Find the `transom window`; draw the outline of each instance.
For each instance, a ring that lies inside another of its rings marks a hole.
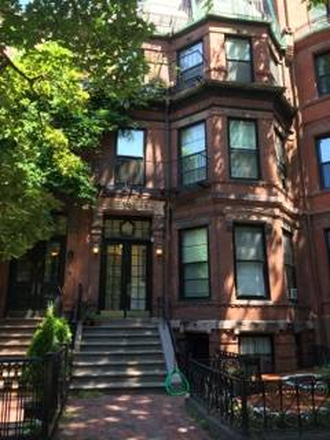
[[[120,218],[106,218],[104,224],[104,234],[105,238],[116,239],[116,238],[121,239],[129,239],[150,240],[151,236],[151,222],[147,219],[142,219]]]
[[[293,246],[292,237],[288,232],[284,232],[283,239],[284,255],[285,275],[287,294],[288,298],[293,301],[297,301],[297,295],[296,274],[295,267]]]
[[[181,50],[178,54],[178,60],[179,74],[178,78],[179,82],[179,85],[187,87],[192,85],[199,79],[203,77],[203,71],[204,67],[203,58],[203,42],[199,42],[187,48]]]
[[[330,52],[320,55],[318,55],[315,60],[316,64],[317,78],[317,83],[319,94],[322,95],[330,93]]]
[[[250,41],[249,39],[233,37],[227,37],[225,43],[227,66],[227,80],[231,81],[246,82],[252,82],[252,70],[251,47]]]
[[[131,185],[144,185],[144,130],[123,129],[118,131],[117,142],[116,173],[116,184]]]
[[[323,188],[330,188],[330,136],[326,137],[325,137],[318,139],[317,143],[319,160],[321,177],[321,184]]]
[[[285,144],[284,140],[276,130],[275,132],[275,150],[277,167],[279,179],[280,179],[283,186],[285,186],[286,182],[286,161]]]
[[[260,361],[261,373],[270,373],[274,370],[273,359],[273,345],[271,336],[253,335],[247,335],[245,336],[240,336],[239,342],[240,350],[240,354],[249,356],[250,355],[259,357]]]
[[[266,280],[266,275],[267,271],[263,226],[236,225],[234,231],[235,253],[236,287],[237,297],[242,298],[264,298],[268,296]]]
[[[181,164],[181,181],[182,185],[189,185],[197,182],[206,180],[207,174],[207,159],[206,148],[205,123],[203,122],[184,128],[180,132],[180,142]]]
[[[245,179],[259,179],[259,165],[257,139],[257,128],[256,121],[235,119],[229,119],[229,133],[230,155],[230,174],[232,178]]]
[[[208,249],[208,231],[206,227],[186,230],[181,231],[181,235],[180,239],[181,245],[181,270],[180,274],[181,282],[181,293],[182,297],[187,299],[200,298],[206,298],[210,296],[209,287],[209,272]]]

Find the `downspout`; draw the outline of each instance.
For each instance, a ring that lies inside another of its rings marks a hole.
[[[320,280],[318,276],[317,266],[317,255],[314,242],[312,239],[312,224],[311,215],[309,212],[309,208],[306,184],[304,177],[304,169],[302,155],[300,145],[301,145],[300,138],[300,131],[301,115],[299,110],[295,119],[295,124],[297,148],[298,157],[300,173],[300,177],[302,184],[303,196],[302,194],[303,208],[303,215],[306,219],[307,235],[308,251],[311,262],[311,266],[313,282],[312,283],[314,292],[319,291],[317,292],[322,293]],[[321,301],[317,301],[317,307],[318,319],[319,323],[320,339],[327,345],[327,337],[324,323],[322,317],[322,308]],[[296,109],[300,107],[294,80],[294,73],[292,67],[290,70],[290,76],[293,94],[293,103]]]
[[[163,290],[162,294],[163,298],[163,318],[167,320],[169,317],[170,307],[168,294],[166,286],[171,278],[169,266],[170,261],[171,239],[171,204],[170,206],[171,198],[171,177],[172,175],[171,170],[172,162],[171,139],[171,134],[170,119],[169,115],[170,111],[170,102],[169,89],[167,89],[165,97],[165,151],[166,157],[165,164],[166,168],[165,173],[165,205],[164,209],[165,213],[165,228],[164,232],[165,238],[164,266],[163,275]]]

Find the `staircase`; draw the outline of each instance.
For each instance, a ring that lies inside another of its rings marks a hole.
[[[0,320],[0,359],[6,357],[20,357],[25,356],[33,334],[41,320],[41,318],[5,318]]]
[[[150,319],[118,319],[109,321],[103,321],[94,326],[84,326],[80,346],[80,350],[75,352],[74,359],[73,379],[71,383],[71,390],[98,390],[102,391],[146,389],[163,389],[166,372],[165,363],[157,321]]]

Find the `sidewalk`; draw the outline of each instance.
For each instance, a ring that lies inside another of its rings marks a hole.
[[[61,420],[56,440],[67,440],[71,439],[78,440],[209,440],[209,436],[190,418],[185,409],[184,397],[172,397],[160,394],[131,394],[129,395],[102,395],[98,397],[70,398],[65,413]]]

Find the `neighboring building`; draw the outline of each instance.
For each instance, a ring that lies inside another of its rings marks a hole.
[[[282,371],[311,364],[314,344],[330,346],[330,300],[328,296],[330,285],[328,254],[330,247],[330,123],[327,113],[330,109],[330,27],[325,19],[326,10],[308,11],[303,0],[287,1],[228,0],[208,2],[210,9],[205,13],[205,2],[196,0],[154,1],[144,0],[140,11],[157,25],[155,37],[145,44],[144,50],[151,67],[149,79],[161,80],[169,87],[164,102],[135,113],[138,129],[123,128],[116,133],[108,133],[93,163],[101,189],[97,208],[84,210],[73,206],[59,220],[58,232],[50,242],[39,244],[23,258],[0,267],[1,313],[44,308],[50,287],[58,284],[63,287],[64,309],[70,311],[75,303],[80,283],[85,300],[100,310],[130,316],[167,314],[180,344],[196,355],[207,356],[218,349],[262,355],[264,371]]]

